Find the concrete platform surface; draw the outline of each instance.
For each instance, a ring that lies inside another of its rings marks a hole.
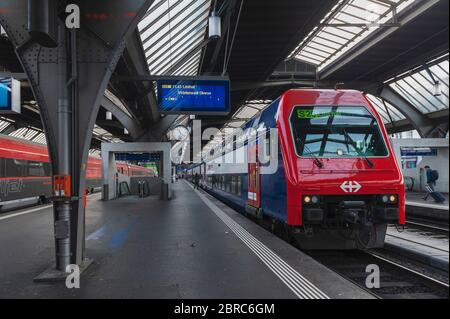
[[[412,206],[425,207],[434,209],[445,210],[448,212],[449,208],[449,195],[447,194],[443,194],[447,200],[443,203],[437,203],[429,196],[427,200],[426,201],[422,198],[425,196],[425,193],[411,192],[407,192],[406,195],[406,202],[407,206]]]
[[[89,198],[86,220],[87,256],[95,260],[82,277],[80,289],[67,289],[64,283],[34,283],[32,279],[54,262],[54,249],[51,206],[0,216],[0,241],[2,245],[0,252],[0,298],[196,298],[269,299],[314,298],[372,298],[372,296],[313,260],[293,247],[201,191],[194,191],[185,181],[179,181],[173,186],[175,198],[169,202],[150,197],[145,199],[127,198],[109,202],[101,202],[99,194]]]
[[[435,234],[427,231],[406,227],[403,232],[398,232],[395,227],[389,227],[387,232],[386,241],[386,247],[396,251],[406,256],[417,260],[445,271],[448,271],[449,263],[449,239],[448,235],[442,234]]]
[[[446,197],[446,202],[442,203],[436,203],[430,196],[426,202],[423,198],[425,193],[408,192],[406,195],[406,209],[407,217],[413,218],[417,218],[430,221],[436,221],[444,224],[449,222],[449,199],[448,194],[444,194]]]

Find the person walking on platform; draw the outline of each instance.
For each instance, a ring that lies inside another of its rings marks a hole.
[[[200,177],[198,173],[195,173],[194,178],[194,189],[199,189],[199,185]]]
[[[426,180],[427,178],[426,187],[427,193],[423,199],[426,201],[430,195],[436,202],[441,203],[445,201],[445,197],[440,193],[435,191],[436,182],[439,178],[439,174],[437,170],[433,170],[430,166],[425,166],[424,168],[426,171]]]

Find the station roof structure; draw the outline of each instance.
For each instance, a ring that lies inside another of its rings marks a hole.
[[[231,103],[233,108],[229,116],[222,117],[200,116],[203,127],[237,128],[256,115],[287,89],[297,87],[313,87],[332,88],[336,86],[362,90],[379,111],[390,132],[417,130],[424,136],[431,132],[422,127],[436,127],[438,133],[448,132],[449,86],[449,37],[448,22],[449,2],[445,0],[306,0],[299,1],[283,0],[274,1],[212,0],[155,0],[133,34],[127,39],[126,46],[107,91],[99,113],[92,147],[96,149],[101,141],[131,141],[143,139],[159,141],[166,138],[168,130],[178,125],[189,125],[190,117],[173,115],[163,116],[158,113],[155,83],[122,79],[134,75],[153,75],[157,76],[176,75],[229,75],[232,85]],[[39,106],[32,103],[34,99],[26,79],[22,76],[23,96],[23,114],[0,119],[0,134],[13,135],[45,143],[39,116]],[[19,78],[23,71],[7,36],[3,34],[0,38],[0,73],[15,73]],[[222,37],[217,40],[208,40],[208,18],[214,9],[222,17]]]
[[[201,57],[201,48],[206,44],[205,35],[208,25],[208,19],[211,9],[211,1],[207,0],[189,1],[189,0],[178,1],[156,0],[138,26],[144,52],[149,68],[150,74],[165,75],[171,75],[194,76],[198,74]],[[185,56],[186,52],[192,52],[187,59]]]

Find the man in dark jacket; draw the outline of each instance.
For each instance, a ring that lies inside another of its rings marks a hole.
[[[194,189],[199,189],[199,187],[200,175],[197,173],[195,173],[194,178]]]
[[[431,193],[435,192],[436,180],[435,174],[431,168],[430,166],[425,166],[424,168],[426,171],[426,176],[427,182],[426,180],[427,186],[427,193],[423,199],[426,200],[427,200],[430,194]]]

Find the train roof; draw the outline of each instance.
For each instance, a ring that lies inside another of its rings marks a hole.
[[[15,137],[2,134],[0,134],[0,139],[4,139],[21,143],[29,145],[33,145],[38,147],[42,147],[43,149],[47,150],[47,146],[44,144],[38,143],[23,139]]]

